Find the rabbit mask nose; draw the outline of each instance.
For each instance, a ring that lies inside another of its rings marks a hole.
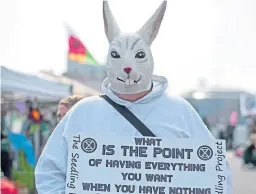
[[[124,68],[124,73],[125,71],[128,75],[132,70],[132,68],[130,67],[126,67],[128,68]]]

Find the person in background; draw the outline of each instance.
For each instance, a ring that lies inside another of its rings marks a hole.
[[[250,135],[253,134],[255,134],[256,132],[256,120],[255,116],[252,116],[251,119],[250,134]]]
[[[67,97],[61,100],[58,105],[57,117],[57,121],[59,124],[59,122],[65,115],[76,103],[82,99],[83,99],[83,97],[78,95],[74,95]]]
[[[227,149],[231,149],[233,148],[234,132],[238,119],[238,115],[237,112],[233,111],[234,112],[231,112],[229,120],[229,124],[228,124],[226,132],[227,132],[227,140],[226,138],[227,144]]]
[[[256,134],[252,134],[250,138],[250,142],[249,146],[245,149],[243,156],[244,164],[247,165],[254,167],[256,167]]]
[[[58,109],[56,114],[52,114],[55,115],[56,115],[57,125],[65,115],[76,103],[82,99],[83,99],[83,97],[78,95],[71,95],[73,96],[69,96],[61,100],[58,104]],[[52,132],[53,128],[48,136],[47,134],[47,138],[44,138],[42,142],[43,142],[41,148],[40,152],[42,152],[43,149],[45,144],[47,143],[49,136]],[[45,122],[44,124],[46,124]]]
[[[207,119],[207,117],[203,117],[202,119],[207,128],[210,130],[210,125]]]
[[[219,139],[226,140],[226,127],[224,118],[220,117],[218,117],[216,121],[216,124],[217,136]]]
[[[206,116],[202,116],[197,108],[194,104],[191,104],[191,105],[199,115],[206,126],[209,131],[210,129],[210,125],[208,121]]]
[[[12,159],[9,151],[10,149],[10,144],[7,136],[2,133],[2,129],[1,131],[1,168],[4,175],[5,176],[8,178],[11,178],[12,161]]]
[[[1,172],[3,172],[4,176],[8,178],[11,178],[12,160],[11,154],[10,151],[11,150],[10,143],[8,137],[7,127],[5,121],[4,116],[5,118],[6,112],[4,109],[1,109]]]

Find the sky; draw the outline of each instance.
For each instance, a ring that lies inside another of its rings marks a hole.
[[[256,0],[168,0],[167,10],[158,35],[151,47],[155,63],[155,73],[166,76],[169,81],[169,88],[176,93],[198,86],[198,79],[206,79],[209,85],[218,84],[222,86],[237,87],[256,91],[256,75]],[[34,74],[42,69],[51,70],[59,74],[66,70],[67,60],[67,34],[63,24],[67,22],[98,61],[103,64],[107,53],[108,43],[104,33],[102,14],[102,0],[0,0],[0,64],[15,70]],[[163,0],[109,0],[110,7],[122,31],[127,32],[133,32],[139,29],[154,12]]]

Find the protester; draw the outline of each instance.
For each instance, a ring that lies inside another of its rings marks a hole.
[[[244,164],[249,165],[256,167],[256,134],[252,134],[250,138],[250,142],[249,146],[245,149],[243,156],[244,162]]]
[[[200,113],[198,109],[197,109],[195,105],[190,103],[191,105],[197,113],[198,115],[199,113],[199,115],[206,126],[210,131],[211,129],[210,128],[210,124],[206,116],[204,116],[200,115]]]
[[[1,168],[5,177],[10,178],[11,178],[12,161],[11,155],[10,152],[10,144],[7,136],[6,136],[2,133],[2,129],[1,132]]]
[[[207,117],[203,117],[202,119],[207,128],[210,130],[210,125],[207,119]]]
[[[215,140],[200,117],[188,102],[181,98],[168,95],[166,91],[168,86],[168,82],[166,78],[162,76],[153,76],[154,67],[153,58],[150,48],[151,44],[156,37],[162,21],[166,7],[166,0],[162,3],[155,13],[137,33],[131,34],[121,34],[116,22],[108,6],[108,1],[103,1],[103,9],[105,32],[110,44],[106,65],[107,77],[103,82],[102,89],[105,95],[101,97],[95,96],[86,98],[77,103],[64,117],[57,126],[49,139],[37,164],[35,172],[36,184],[38,194],[53,193],[65,193],[66,183],[68,156],[68,146],[73,135],[81,132],[98,134],[104,136],[104,138],[112,138],[114,142],[119,136],[128,136],[132,137],[142,135],[139,129],[134,128],[132,124],[116,111],[113,106],[125,108],[126,112],[130,111],[156,136],[168,138],[171,142],[173,138],[195,138],[204,140],[206,142]],[[228,183],[227,194],[232,194],[231,178],[230,174],[227,175]],[[228,172],[230,172],[230,167],[228,164]]]
[[[60,121],[65,115],[76,103],[82,99],[83,99],[83,97],[78,95],[71,95],[73,96],[69,96],[61,100],[58,104],[58,108],[57,113],[52,113],[53,117],[56,117],[55,124],[60,122]],[[41,142],[40,153],[41,153],[45,145],[48,140],[49,134],[47,133],[48,134],[43,137],[42,136]],[[43,128],[48,126],[52,124],[48,121],[44,121],[43,119],[41,126],[43,132]],[[53,132],[52,131],[51,129],[49,133]]]
[[[230,114],[229,123],[226,130],[227,134],[226,140],[227,142],[227,149],[231,149],[233,148],[234,132],[238,119],[238,115],[237,112],[234,111]]]
[[[255,116],[251,116],[251,123],[250,130],[250,134],[255,134],[256,132],[256,120]]]
[[[74,95],[70,96],[61,100],[58,105],[57,120],[58,123],[72,107],[74,105],[79,101],[82,99],[83,99],[83,97],[78,95]]]
[[[8,138],[7,125],[6,127],[5,118],[6,112],[3,108],[1,111],[1,168],[3,173],[5,177],[10,178],[11,178],[12,161],[11,150],[10,142]]]

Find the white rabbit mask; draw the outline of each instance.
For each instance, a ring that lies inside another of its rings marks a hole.
[[[151,51],[150,47],[158,32],[164,15],[167,3],[166,1],[163,1],[159,8],[158,8],[154,14],[145,24],[140,30],[135,33],[131,34],[122,34],[109,8],[107,1],[103,1],[103,13],[105,32],[107,37],[110,44],[107,59],[106,70],[107,74],[110,84],[110,88],[115,92],[122,94],[133,94],[138,93],[149,90],[152,85],[152,78],[154,67],[153,57]]]

